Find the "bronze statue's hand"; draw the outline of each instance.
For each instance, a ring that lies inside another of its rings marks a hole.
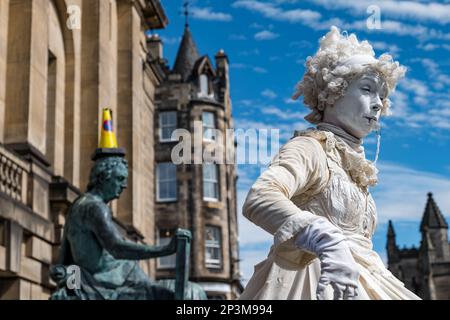
[[[177,229],[175,233],[175,237],[178,238],[186,237],[187,238],[191,239],[192,237],[191,232],[189,230],[183,229]]]

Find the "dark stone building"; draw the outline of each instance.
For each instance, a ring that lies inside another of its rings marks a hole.
[[[200,56],[188,25],[186,25],[173,68],[166,65],[162,55],[161,41],[157,35],[151,36],[148,41],[150,49],[161,62],[166,73],[166,77],[156,91],[155,100],[156,105],[155,120],[155,173],[156,179],[155,226],[159,243],[166,243],[176,227],[189,228],[193,233],[190,279],[200,284],[211,299],[235,299],[243,289],[240,280],[238,238],[237,230],[236,189],[237,174],[234,162],[235,146],[234,139],[226,135],[227,129],[233,129],[233,123],[229,90],[229,63],[226,55],[222,49],[215,55],[215,67],[207,55]],[[157,278],[173,277],[174,258],[159,259],[156,274]],[[171,134],[177,129],[182,130],[183,141],[189,144],[181,154],[177,148],[180,144],[179,139]],[[202,158],[203,151],[217,148],[211,154],[223,160],[207,163]],[[173,163],[172,152],[185,157],[181,163]],[[225,149],[233,161],[229,162],[225,160]]]
[[[448,225],[440,210],[434,200],[430,192],[428,198],[422,220],[420,226],[420,231],[422,235],[420,246],[417,248],[401,249],[397,246],[393,224],[389,221],[387,240],[388,268],[411,290],[424,299],[450,299],[450,246],[448,240]]]

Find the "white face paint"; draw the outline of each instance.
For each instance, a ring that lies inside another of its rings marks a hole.
[[[386,95],[385,82],[381,80],[377,74],[373,73],[367,73],[353,80],[347,88],[344,96],[338,99],[333,107],[327,107],[324,111],[323,122],[329,123],[339,127],[355,137],[360,138],[364,138],[373,130],[379,128],[379,121],[381,113],[382,102]]]

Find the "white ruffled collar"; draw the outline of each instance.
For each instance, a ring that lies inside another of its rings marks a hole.
[[[378,170],[371,161],[365,159],[364,152],[357,152],[349,146],[342,140],[331,132],[319,130],[314,128],[310,128],[302,131],[295,131],[294,136],[308,136],[317,139],[322,145],[327,155],[328,156],[342,167],[349,175],[356,184],[365,189],[369,187],[377,184],[378,180],[377,176]]]

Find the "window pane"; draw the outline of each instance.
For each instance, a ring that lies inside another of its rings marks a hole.
[[[210,174],[210,172],[211,164],[209,164],[205,163],[204,165],[203,163],[203,179],[205,180],[209,180]]]
[[[211,183],[207,182],[204,182],[204,197],[207,198],[211,198]]]
[[[176,255],[175,253],[173,254],[168,256],[162,257],[159,258],[158,265],[159,268],[174,268],[175,266],[176,259]],[[169,237],[165,237],[161,236],[161,232],[160,230],[160,235],[158,241],[158,245],[166,245],[170,242],[172,234],[171,233]]]
[[[220,248],[212,248],[212,258],[215,260],[220,260]]]
[[[167,188],[168,192],[167,197],[170,198],[176,198],[177,194],[177,186],[176,181],[169,181],[171,182],[167,182]]]
[[[159,186],[159,199],[164,199],[168,198],[167,195],[168,191],[167,193],[167,186],[165,182],[161,182]]]
[[[203,176],[204,180],[211,181],[217,181],[217,169],[216,164],[212,163],[206,163],[204,164],[203,165]]]
[[[208,227],[208,225],[205,229],[205,258],[206,266],[215,268],[220,267],[222,258],[221,253],[220,228],[216,227]]]
[[[168,180],[172,180],[176,181],[176,165],[172,163],[168,163],[168,164],[167,168]]]
[[[209,127],[215,128],[214,117],[214,113],[210,112],[203,112],[202,116],[203,124],[204,126]]]
[[[214,130],[210,128],[205,127],[204,130],[204,139],[213,140],[214,140]]]
[[[208,89],[208,79],[206,75],[205,74],[201,74],[200,77],[200,91],[202,95],[207,95],[209,90]]]
[[[165,127],[161,129],[161,139],[166,140],[172,139],[171,138],[172,132],[176,129],[172,127]]]
[[[168,112],[161,112],[160,115],[160,125],[163,126],[168,126],[168,125],[172,126],[176,125],[176,111],[172,111]]]
[[[169,112],[164,112],[160,113],[160,139],[163,140],[170,140],[171,138],[172,133],[177,127],[177,112],[175,111],[171,111]]]
[[[176,165],[169,162],[167,163],[158,163],[157,168],[158,200],[172,200],[177,198],[177,186]]]
[[[218,200],[219,194],[218,172],[218,168],[216,164],[210,164],[207,163],[203,164],[203,186],[204,198],[207,198],[214,199]]]

